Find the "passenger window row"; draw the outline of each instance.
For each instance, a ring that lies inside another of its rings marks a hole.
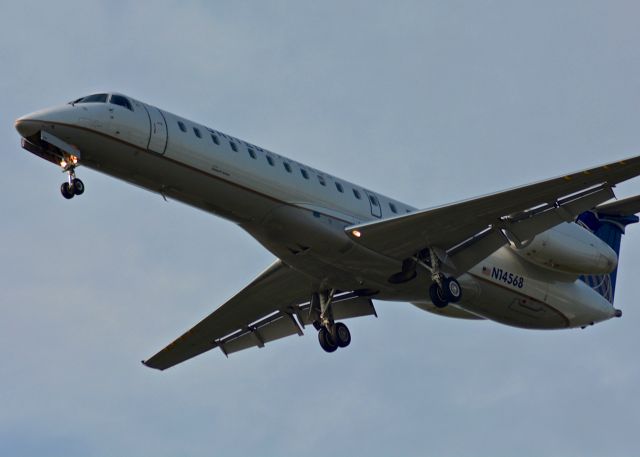
[[[245,142],[239,141],[246,145],[248,154],[251,159],[257,160],[256,150],[264,152],[267,163],[274,168],[275,162],[273,156],[268,152],[256,146],[252,146]],[[223,136],[229,138],[228,142],[231,149],[235,152],[239,152],[238,146],[234,139],[212,129],[207,128],[210,134],[212,142],[216,145],[221,145],[219,136]],[[380,207],[380,203],[378,199],[375,195],[368,194],[368,198],[372,206]],[[301,165],[299,169],[301,176],[308,181],[310,178],[309,172],[304,168]],[[292,173],[293,169],[289,161],[283,160],[283,168],[288,173]],[[326,187],[326,179],[322,174],[316,174],[318,181],[321,186]],[[344,186],[336,179],[335,184],[336,190],[340,193],[344,193]],[[398,208],[393,202],[389,202],[388,205],[391,212],[398,215]],[[352,188],[353,195],[356,199],[361,200],[362,196],[361,192],[356,188]],[[202,139],[201,129],[193,126],[193,131],[196,137]],[[186,134],[187,128],[183,121],[177,121],[180,130]],[[407,214],[412,210],[406,209]]]

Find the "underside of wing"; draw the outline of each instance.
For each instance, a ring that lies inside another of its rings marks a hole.
[[[624,160],[504,191],[456,203],[433,208],[385,220],[348,227],[345,231],[354,241],[374,251],[402,261],[413,257],[426,248],[438,250],[440,258],[455,272],[461,273],[470,268],[508,242],[519,243],[530,239],[537,234],[565,221],[572,221],[579,214],[613,198],[612,186],[640,174],[640,156]]]
[[[241,328],[248,328],[250,324],[266,316],[295,304],[308,300],[312,290],[311,280],[302,274],[291,269],[281,261],[277,261],[267,269],[241,291],[165,348],[143,363],[151,368],[165,369],[214,348],[219,346],[219,340]],[[294,323],[289,321],[291,330]],[[297,333],[298,329],[297,325],[293,333]],[[280,323],[280,327],[286,324]]]
[[[241,291],[169,345],[143,363],[149,367],[164,370],[214,348],[219,348],[225,355],[255,346],[262,347],[267,343],[291,335],[302,335],[304,326],[313,323],[317,318],[315,309],[311,309],[310,300],[314,289],[312,279],[292,269],[279,259]],[[375,310],[370,299],[351,293],[338,293],[333,301],[333,313],[336,320],[367,315],[375,315]]]

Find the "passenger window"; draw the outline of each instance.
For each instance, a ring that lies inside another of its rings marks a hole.
[[[194,134],[197,136],[195,137],[202,138],[201,133],[199,129],[195,127],[193,127]]]
[[[213,142],[217,145],[219,145],[220,144],[219,139],[216,135],[212,133],[211,136]]]
[[[375,196],[371,195],[369,195],[369,199],[372,205],[377,206],[379,206],[379,202],[377,198]]]
[[[361,195],[359,191],[358,190],[354,188],[353,191],[354,196],[358,199],[361,199]]]
[[[291,173],[292,171],[290,164],[286,162],[283,162],[283,165],[285,169],[288,173]]]
[[[186,126],[185,125],[182,121],[178,121],[178,125],[181,131],[183,132],[187,132]]]
[[[390,202],[389,205],[389,206],[391,210],[394,214],[397,214],[397,209],[395,205],[395,204]]]
[[[231,148],[234,152],[238,152],[237,146],[236,145],[233,141],[229,141],[230,146]]]
[[[302,175],[305,179],[309,179],[309,175],[307,171],[305,170],[307,169],[301,168],[300,167],[300,171]]]
[[[252,159],[256,159],[256,154],[254,150],[250,148],[247,149],[249,154]]]
[[[339,182],[335,182],[335,185],[337,189],[340,193],[343,193],[344,191],[342,184]]]
[[[131,104],[127,98],[119,95],[111,95],[110,102],[112,104],[118,105],[130,110],[131,111],[133,111]]]
[[[267,154],[266,159],[270,166],[274,166],[275,164],[273,158]]]
[[[320,175],[318,175],[318,179],[319,183],[323,186],[326,186],[326,183],[324,177]]]

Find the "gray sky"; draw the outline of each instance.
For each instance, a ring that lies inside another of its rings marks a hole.
[[[584,330],[552,332],[522,331],[493,323],[447,320],[400,303],[377,303],[379,317],[350,321],[353,342],[349,349],[328,355],[319,348],[314,331],[226,358],[217,350],[162,373],[142,366],[139,361],[151,355],[230,297],[272,261],[270,254],[239,229],[225,221],[83,168],[78,172],[88,187],[84,197],[65,202],[57,189],[64,176],[50,164],[21,150],[12,120],[23,114],[100,90],[117,90],[423,208],[542,179],[614,159],[640,154],[640,38],[638,1],[582,1],[228,2],[4,2],[0,19],[0,138],[5,170],[0,224],[2,271],[0,278],[0,456],[324,455],[343,451],[346,455],[531,456],[637,456],[640,417],[639,308],[640,226],[631,226],[624,241],[616,300],[625,317]],[[640,180],[619,186],[618,196],[640,194]]]

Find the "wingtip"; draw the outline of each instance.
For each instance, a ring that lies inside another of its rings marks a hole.
[[[141,360],[141,363],[146,367],[154,369],[158,369],[158,370],[162,371],[163,369],[156,367],[153,366],[148,363],[150,361]]]

